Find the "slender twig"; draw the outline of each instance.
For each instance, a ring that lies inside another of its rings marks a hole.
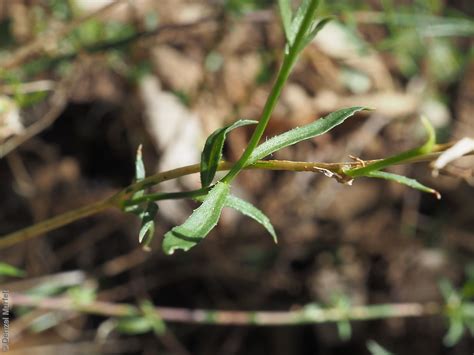
[[[226,325],[282,326],[334,322],[353,320],[367,320],[391,318],[436,316],[443,313],[444,307],[436,302],[423,303],[384,304],[357,306],[345,309],[337,308],[321,308],[311,304],[307,305],[296,310],[284,311],[232,311],[163,307],[154,308],[161,319],[168,322]],[[18,293],[9,293],[9,301],[11,306],[29,306],[49,310],[74,311],[112,317],[122,317],[139,316],[143,315],[138,307],[130,304],[95,301],[85,305],[76,304],[71,298],[65,297],[47,298],[39,299],[35,297]]]
[[[68,224],[81,219],[101,212],[107,209],[115,207],[121,209],[126,205],[125,201],[129,200],[133,193],[158,184],[165,181],[200,172],[200,164],[191,165],[155,174],[131,185],[118,192],[114,195],[110,197],[92,204],[84,206],[57,216],[26,228],[0,237],[0,250],[39,236],[43,234]],[[244,168],[249,169],[279,170],[305,172],[323,172],[327,171],[337,174],[344,174],[344,169],[351,167],[360,167],[363,162],[355,161],[351,162],[329,163],[305,162],[277,160],[269,160],[265,161],[258,161],[252,165]],[[404,164],[431,161],[436,159],[442,152],[452,146],[452,142],[447,144],[436,145],[431,153],[416,157],[412,159],[400,162]],[[193,197],[197,191],[190,192],[162,193],[156,196],[163,196],[158,199],[171,199]],[[234,163],[222,161],[218,166],[218,171],[225,171],[231,169]],[[380,160],[370,160],[363,163],[373,163]]]

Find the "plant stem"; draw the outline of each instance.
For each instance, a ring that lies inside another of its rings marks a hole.
[[[444,309],[442,305],[432,302],[423,304],[419,303],[385,304],[360,306],[354,306],[349,309],[333,308],[320,308],[311,304],[294,311],[231,311],[161,307],[155,307],[158,316],[165,321],[170,322],[205,324],[224,325],[243,325],[278,326],[299,325],[317,323],[336,322],[348,320],[367,320],[391,318],[432,316],[442,314]],[[10,293],[9,297],[12,306],[29,306],[51,310],[74,311],[112,317],[142,316],[142,313],[138,307],[130,304],[95,301],[85,305],[77,305],[68,297],[45,298],[41,299],[27,295],[16,293]]]
[[[253,151],[257,146],[267,126],[274,108],[280,96],[282,90],[287,80],[299,53],[306,35],[310,26],[314,19],[314,17],[319,1],[317,0],[312,0],[308,8],[297,34],[294,43],[290,46],[288,43],[289,51],[285,56],[277,78],[264,107],[262,115],[244,152],[240,158],[225,177],[220,181],[230,183],[245,166]]]
[[[72,210],[31,226],[9,234],[2,237],[0,237],[0,249],[4,249],[11,246],[28,240],[65,225],[92,215],[96,214],[114,206],[112,199],[108,198],[103,200]]]
[[[435,140],[436,140],[434,128],[432,126],[426,118],[422,117],[422,121],[423,125],[427,131],[428,137],[427,141],[421,146],[398,154],[384,159],[379,160],[368,165],[363,167],[347,169],[343,172],[347,175],[353,178],[363,176],[368,176],[369,173],[379,170],[392,165],[399,164],[414,158],[425,155],[432,152],[436,147]]]
[[[144,202],[174,199],[191,198],[191,199],[200,197],[204,196],[208,193],[212,186],[195,190],[179,192],[163,193],[154,193],[148,194],[129,200],[123,201],[122,206],[129,206],[138,205]]]
[[[97,202],[62,214],[34,225],[0,237],[0,250],[28,240],[83,218],[99,213],[109,208],[121,208],[127,205],[127,201],[134,192],[150,187],[165,181],[200,172],[200,164],[195,164],[163,172],[161,172],[130,185],[109,198]],[[254,169],[317,172],[324,170],[330,171],[336,174],[341,174],[345,168],[350,167],[356,168],[361,166],[361,162],[322,163],[275,160],[268,160],[264,161],[258,161],[251,165],[243,168],[246,169]],[[411,158],[397,163],[401,164],[423,162],[435,160],[443,151],[451,147],[453,143],[436,145],[431,153]],[[193,191],[156,194],[157,199],[165,199],[193,197],[200,195],[200,190]],[[218,171],[224,171],[230,169],[235,165],[231,162],[222,161],[218,166]],[[364,163],[375,163],[381,160],[371,160]]]

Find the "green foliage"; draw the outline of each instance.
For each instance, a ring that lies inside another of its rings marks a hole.
[[[264,227],[272,237],[275,243],[277,243],[277,238],[276,233],[268,217],[261,211],[252,204],[232,195],[228,195],[225,203],[225,207],[229,207],[234,209],[247,216],[253,219]]]
[[[303,22],[309,11],[313,11],[312,15],[314,16],[315,11],[319,4],[319,1],[303,0],[294,15],[292,12],[290,0],[279,0],[279,8],[287,44],[286,51],[288,54],[291,48],[297,52],[300,52],[316,35],[332,18],[324,18],[317,22],[313,20],[309,26],[305,28],[302,40],[296,43],[298,33],[303,24]]]
[[[119,318],[115,324],[115,328],[118,332],[130,335],[144,334],[153,331],[157,335],[163,335],[166,331],[166,325],[157,312],[151,302],[147,301],[143,301],[140,305],[141,314]]]
[[[474,336],[474,304],[472,301],[472,295],[467,295],[463,293],[464,289],[460,293],[453,287],[449,281],[444,279],[440,283],[440,289],[446,303],[445,314],[448,319],[449,323],[448,331],[443,340],[444,344],[447,346],[453,346],[457,344],[462,337],[466,329],[470,331],[471,336]],[[470,279],[468,283],[473,282]]]
[[[118,320],[115,328],[118,332],[130,335],[143,334],[150,332],[152,330],[152,326],[149,321],[145,318],[141,316],[131,316],[129,317],[124,317]]]
[[[151,328],[156,335],[163,335],[166,331],[166,324],[162,319],[159,314],[155,309],[152,303],[148,301],[141,302],[140,309],[143,314],[145,319],[150,323]]]
[[[411,188],[416,189],[420,191],[433,194],[440,200],[441,196],[438,191],[437,191],[418,182],[417,180],[396,174],[380,171],[372,171],[366,174],[367,177],[379,178],[387,180],[396,182],[400,184],[405,185]]]
[[[13,277],[24,277],[26,276],[26,272],[9,264],[1,262],[0,263],[0,277],[4,276]]]
[[[150,247],[149,246],[153,239],[155,230],[155,224],[154,219],[155,219],[159,208],[157,204],[153,202],[148,202],[146,206],[134,205],[126,205],[123,211],[132,213],[138,216],[141,222],[138,240],[143,246],[143,250],[149,251]],[[138,182],[144,179],[146,175],[145,168],[142,157],[142,146],[140,145],[137,150],[135,165],[135,180]],[[141,189],[133,194],[129,200],[132,200],[143,197],[145,193],[145,189]]]
[[[296,128],[274,137],[264,142],[255,149],[250,156],[248,163],[250,165],[263,158],[277,151],[305,140],[324,134],[336,126],[344,122],[348,118],[360,111],[368,109],[364,107],[353,107],[351,108],[343,109],[339,110],[319,119],[312,123],[301,127]]]
[[[394,354],[390,352],[384,348],[374,340],[370,340],[368,341],[367,342],[367,348],[372,355],[392,355]]]
[[[351,302],[348,296],[339,293],[334,295],[333,300],[332,306],[337,309],[344,314],[349,313],[351,306]],[[350,340],[352,333],[352,328],[350,323],[348,319],[345,319],[337,322],[337,328],[340,339],[344,341]]]
[[[166,254],[173,254],[175,250],[182,250],[187,251],[199,243],[217,224],[222,210],[225,205],[226,199],[230,192],[230,186],[226,183],[218,182],[207,195],[204,201],[191,215],[182,225],[175,227],[165,234],[163,242],[163,249]]]
[[[202,187],[210,186],[217,170],[218,165],[222,157],[222,153],[227,133],[236,128],[244,126],[258,123],[257,121],[249,120],[239,120],[223,128],[218,129],[209,136],[206,141],[204,147],[201,157],[200,168],[200,174]]]
[[[141,225],[139,233],[139,243],[143,243],[143,248],[148,251],[151,250],[149,246],[154,236],[155,228],[155,224],[154,220],[156,217],[158,210],[158,205],[153,202],[149,202],[145,210],[139,216],[141,220]]]
[[[97,298],[96,289],[92,287],[80,286],[76,286],[78,287],[73,287],[69,289],[68,288],[68,293],[69,297],[73,300],[74,304],[78,306],[85,306],[91,303]]]
[[[422,117],[422,122],[427,134],[426,142],[421,146],[417,148],[403,152],[399,154],[383,159],[377,161],[360,168],[345,169],[344,173],[349,176],[354,178],[363,176],[368,177],[380,178],[397,182],[415,189],[425,192],[434,194],[439,199],[441,198],[440,194],[435,190],[425,186],[413,179],[407,178],[407,177],[381,171],[379,170],[393,165],[398,164],[428,153],[432,151],[436,141],[435,132],[433,127],[427,118]]]

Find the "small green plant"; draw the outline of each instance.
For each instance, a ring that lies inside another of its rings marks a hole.
[[[304,0],[294,12],[289,0],[279,0],[279,8],[286,40],[283,60],[274,84],[258,121],[246,120],[239,120],[228,126],[217,130],[208,137],[203,150],[200,164],[180,168],[146,177],[140,147],[137,153],[135,182],[113,196],[97,203],[74,210],[27,228],[0,238],[0,249],[34,237],[74,221],[97,213],[107,208],[117,207],[126,212],[135,214],[142,220],[138,240],[148,250],[154,235],[154,221],[158,211],[159,200],[189,198],[202,203],[182,225],[173,228],[165,234],[163,241],[164,253],[171,254],[178,250],[188,251],[204,239],[217,224],[224,206],[233,208],[263,225],[276,242],[276,233],[268,218],[255,206],[232,195],[231,186],[234,180],[243,169],[260,169],[320,172],[345,184],[351,184],[354,179],[365,177],[391,180],[440,197],[438,192],[410,178],[386,172],[381,170],[393,165],[422,160],[432,153],[447,148],[435,144],[435,133],[428,120],[422,117],[422,122],[427,132],[427,142],[420,147],[383,159],[367,162],[360,160],[347,163],[333,163],[293,162],[263,159],[275,152],[305,140],[324,134],[357,113],[369,109],[362,106],[341,109],[304,126],[295,128],[259,144],[284,86],[299,55],[331,18],[317,19],[316,14],[319,0]],[[256,125],[247,147],[238,161],[234,163],[222,161],[223,148],[227,134],[232,130],[247,125]],[[164,181],[200,171],[202,188],[192,191],[161,193],[148,193],[148,189]],[[214,181],[217,170],[228,170],[227,174],[218,181]]]
[[[283,88],[299,55],[330,19],[326,18],[317,19],[318,0],[304,0],[294,12],[290,0],[278,0],[286,41],[282,63],[274,84],[258,121],[240,120],[217,130],[207,138],[199,164],[183,167],[146,177],[140,146],[137,152],[135,182],[109,198],[69,212],[0,238],[0,250],[43,234],[77,220],[100,212],[108,208],[118,208],[125,212],[135,214],[141,221],[138,239],[145,249],[150,249],[155,232],[154,222],[158,211],[158,202],[162,200],[189,198],[201,203],[184,223],[173,228],[164,235],[162,247],[165,254],[172,254],[178,250],[188,251],[202,241],[217,224],[224,206],[232,208],[260,223],[277,243],[276,233],[268,217],[256,207],[232,194],[232,184],[237,176],[245,169],[260,169],[321,172],[343,184],[352,184],[355,179],[366,177],[390,180],[418,190],[440,196],[437,191],[410,178],[382,170],[394,165],[432,159],[434,154],[450,147],[443,145],[437,145],[434,130],[426,118],[421,119],[427,134],[426,142],[421,146],[387,158],[368,162],[360,160],[344,163],[324,163],[262,160],[276,151],[323,134],[357,114],[370,108],[359,106],[341,109],[304,126],[298,127],[260,143]],[[319,319],[337,321],[340,335],[344,340],[351,336],[350,320],[394,316],[390,307],[374,306],[371,312],[354,312],[346,298],[339,298],[329,318],[318,318],[321,312],[319,308],[309,307],[293,314],[288,322],[307,322]],[[454,291],[446,291],[447,313],[452,325],[445,342],[450,345],[456,342],[462,334],[466,325],[472,332],[472,304],[464,302]],[[126,333],[143,333],[151,330],[160,335],[166,330],[161,318],[150,304],[144,303],[139,311],[117,321],[117,329]],[[234,163],[223,161],[223,149],[226,137],[230,131],[246,125],[255,125],[255,129],[240,159]],[[177,192],[149,192],[150,188],[164,181],[174,179],[191,173],[200,173],[202,187],[198,190]],[[82,308],[93,300],[95,293],[76,289],[71,295]],[[370,343],[371,353],[387,354],[377,343]],[[95,41],[98,29],[92,26],[89,33],[82,33],[81,36],[92,36]],[[21,272],[3,267],[3,272],[20,276]],[[228,173],[216,181],[216,173],[221,169]],[[417,309],[416,315],[425,314]],[[437,308],[429,314],[438,312]]]

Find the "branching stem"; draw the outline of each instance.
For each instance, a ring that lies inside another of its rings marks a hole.
[[[161,172],[130,185],[109,198],[79,208],[65,213],[23,229],[0,237],[0,250],[4,249],[39,236],[73,222],[104,211],[104,210],[115,207],[121,209],[127,205],[134,205],[140,201],[124,202],[130,199],[134,192],[153,186],[165,181],[200,172],[200,164],[195,164],[163,172]],[[324,163],[289,161],[278,160],[261,160],[243,169],[254,169],[317,172],[321,172],[321,170],[327,170],[337,174],[343,174],[344,169],[350,167],[354,168],[362,166],[360,162]],[[144,196],[145,201],[169,199],[190,198],[202,196],[204,190],[196,190],[185,192],[159,193]],[[452,146],[452,143],[435,146],[431,153],[415,157],[409,160],[405,160],[400,163],[411,163],[427,161],[431,161],[437,158],[440,153]],[[222,161],[218,167],[219,172],[231,169],[235,163]],[[381,160],[371,160],[364,163],[374,163]]]

